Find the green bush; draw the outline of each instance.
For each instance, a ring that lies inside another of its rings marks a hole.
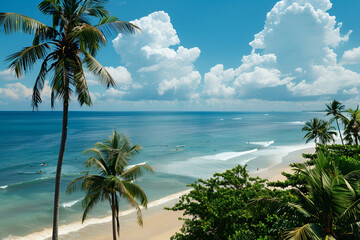
[[[296,225],[298,220],[292,216],[282,215],[283,216],[269,215],[267,209],[263,207],[251,210],[248,205],[253,199],[265,196],[275,197],[276,196],[281,198],[285,201],[291,201],[295,197],[288,191],[271,190],[265,187],[266,181],[259,178],[253,178],[249,177],[246,167],[238,166],[223,173],[217,173],[211,178],[207,180],[198,179],[195,183],[188,185],[194,189],[188,194],[182,196],[179,202],[172,208],[167,208],[168,210],[179,211],[184,211],[184,224],[179,233],[177,233],[170,239],[177,240],[209,240],[264,239],[278,239],[283,231]]]

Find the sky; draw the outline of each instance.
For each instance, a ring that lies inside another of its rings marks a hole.
[[[336,99],[353,108],[360,103],[360,23],[358,16],[360,9],[360,1],[356,0],[221,0],[180,0],[109,0],[108,9],[112,14],[125,21],[130,21],[141,28],[142,32],[134,35],[120,34],[109,42],[96,56],[99,62],[104,66],[116,81],[117,87],[108,89],[99,83],[97,78],[86,72],[86,77],[92,97],[93,106],[80,106],[74,95],[69,110],[103,111],[281,111],[324,110],[324,104]],[[20,33],[5,35],[0,27],[0,110],[12,110],[31,111],[31,97],[33,84],[39,70],[39,64],[19,80],[15,77],[4,60],[9,55],[31,45],[33,36]],[[37,9],[38,0],[0,1],[0,12],[15,12],[29,16],[50,25],[51,19],[43,16]],[[51,75],[48,75],[39,110],[50,110],[50,87]],[[61,104],[57,103],[54,110],[61,110]]]

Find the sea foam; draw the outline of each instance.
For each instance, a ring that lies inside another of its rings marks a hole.
[[[269,145],[274,144],[274,140],[270,141],[265,141],[261,142],[263,141],[257,142],[248,142],[248,144],[256,145],[260,145],[266,147],[271,146]]]
[[[9,186],[7,185],[3,185],[5,186],[0,186],[0,189],[5,189]]]
[[[74,232],[78,231],[90,225],[104,223],[109,222],[113,219],[111,215],[103,218],[93,218],[86,220],[83,224],[81,221],[59,226],[59,236],[68,234]],[[3,240],[44,240],[50,238],[52,235],[52,228],[47,228],[41,231],[33,233],[23,237],[10,236]],[[148,208],[159,206],[163,204],[177,199],[181,196],[190,192],[192,190],[190,189],[184,191],[173,194],[152,202],[148,203]],[[135,212],[135,209],[128,209],[130,210],[121,211],[119,214],[120,217],[128,215]],[[143,209],[143,207],[140,208]]]
[[[62,203],[61,206],[65,208],[67,208],[71,207],[83,199],[79,199],[77,200],[71,201]]]
[[[190,158],[193,160],[217,160],[224,161],[237,157],[252,153],[257,151],[257,149],[251,149],[253,150],[238,152],[227,152],[219,153],[214,155],[210,155],[199,157]]]
[[[294,125],[304,125],[305,123],[305,121],[294,121],[292,122],[287,122],[287,124]]]

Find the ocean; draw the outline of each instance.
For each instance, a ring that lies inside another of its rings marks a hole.
[[[301,130],[305,122],[314,117],[324,118],[324,113],[315,112],[116,112],[69,112],[68,135],[63,167],[60,202],[60,224],[70,224],[81,219],[82,211],[81,200],[85,193],[80,192],[70,195],[66,194],[65,190],[70,181],[82,175],[86,169],[83,163],[87,158],[82,152],[91,147],[97,142],[105,140],[111,135],[114,129],[130,137],[132,143],[137,143],[143,147],[142,152],[129,164],[135,164],[144,162],[154,168],[155,174],[148,173],[137,181],[147,194],[149,201],[166,200],[167,196],[186,190],[186,185],[200,178],[209,178],[213,173],[232,168],[239,164],[247,164],[249,172],[259,171],[259,175],[264,170],[281,162],[281,158],[290,152],[306,148]],[[62,112],[40,112],[0,112],[0,239],[6,239],[12,236],[25,236],[33,232],[41,231],[52,226],[54,181],[61,134]],[[103,217],[111,214],[109,204],[103,203],[95,207],[88,218]],[[124,203],[121,207],[124,211],[129,207]]]

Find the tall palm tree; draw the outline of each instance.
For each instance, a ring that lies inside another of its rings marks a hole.
[[[359,222],[360,206],[360,197],[356,192],[359,186],[359,181],[360,171],[356,170],[348,173],[343,176],[334,162],[329,157],[325,157],[321,151],[316,159],[314,167],[304,167],[299,171],[305,178],[305,186],[310,191],[306,194],[296,189],[296,201],[292,203],[287,202],[274,198],[263,198],[254,200],[252,205],[268,206],[270,212],[281,214],[286,213],[295,215],[305,219],[304,225],[287,232],[286,239],[296,240],[313,239],[360,239],[360,226]]]
[[[331,121],[335,120],[337,125],[338,130],[342,144],[343,146],[344,144],[343,139],[339,125],[338,120],[339,119],[343,118],[341,111],[344,110],[345,106],[340,102],[336,100],[333,100],[330,104],[326,104],[326,116],[332,115]]]
[[[347,112],[350,114],[349,118],[343,117],[342,119],[346,127],[345,132],[351,136],[347,136],[348,139],[353,138],[353,141],[354,139],[356,145],[359,145],[359,141],[360,123],[360,113],[359,106],[356,107],[358,108],[354,109],[349,108],[346,112]]]
[[[331,141],[335,141],[334,137],[338,134],[332,130],[336,129],[332,126],[330,126],[329,122],[316,118],[312,118],[311,120],[306,122],[304,127],[301,130],[307,132],[304,138],[306,138],[306,143],[307,143],[313,139],[316,145],[319,141],[319,143],[326,144],[326,143]]]
[[[71,97],[74,91],[80,104],[92,105],[90,94],[88,89],[83,67],[83,63],[91,73],[98,76],[100,83],[108,87],[115,86],[115,82],[107,71],[95,58],[96,53],[107,43],[108,38],[120,33],[135,33],[139,28],[133,24],[119,20],[105,9],[106,0],[43,0],[38,6],[39,10],[45,15],[52,17],[52,27],[31,18],[17,13],[0,12],[0,30],[4,30],[5,34],[16,32],[23,32],[29,34],[35,34],[32,45],[24,48],[20,51],[11,55],[7,59],[10,63],[9,68],[15,71],[17,77],[21,77],[24,73],[32,69],[37,60],[42,60],[41,67],[33,89],[32,102],[33,109],[38,109],[38,104],[42,102],[41,93],[45,83],[46,76],[52,71],[51,90],[51,106],[53,107],[56,100],[62,101],[63,107],[63,116],[62,133],[56,175],[53,222],[53,239],[58,240],[59,202],[61,173],[67,135],[68,108]],[[97,20],[97,24],[91,23]]]
[[[82,221],[84,222],[90,210],[100,201],[109,201],[112,212],[112,219],[113,239],[116,240],[120,230],[119,219],[119,202],[120,198],[126,199],[129,204],[137,209],[138,224],[143,225],[141,211],[137,199],[143,207],[147,207],[147,198],[143,190],[137,185],[133,183],[136,179],[142,175],[144,171],[154,172],[150,166],[143,164],[129,166],[128,164],[131,159],[138,154],[141,148],[138,144],[133,145],[129,142],[128,138],[120,135],[116,130],[111,137],[106,141],[97,143],[90,150],[84,151],[92,156],[86,161],[87,168],[91,168],[99,171],[98,174],[87,174],[72,181],[67,188],[67,193],[71,193],[79,187],[87,193],[82,202],[84,210]]]

